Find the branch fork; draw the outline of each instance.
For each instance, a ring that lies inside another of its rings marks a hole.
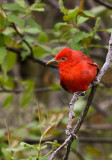
[[[72,100],[70,102],[70,106],[69,119],[66,132],[67,134],[71,134],[69,136],[60,147],[55,150],[52,154],[50,160],[53,160],[58,152],[59,151],[66,146],[67,146],[66,152],[64,158],[62,159],[67,160],[68,160],[68,158],[70,151],[71,145],[74,140],[75,139],[77,138],[76,134],[77,134],[87,114],[90,106],[92,102],[94,95],[99,84],[102,78],[106,71],[110,66],[112,58],[112,32],[110,38],[109,43],[109,47],[108,52],[106,58],[106,60],[103,66],[93,82],[92,83],[92,88],[89,96],[88,99],[87,103],[78,120],[76,124],[72,130],[73,131],[70,131],[72,127],[72,121],[74,116],[73,107],[74,109],[74,104],[78,99],[80,95],[81,97],[81,92],[78,92],[74,94]]]

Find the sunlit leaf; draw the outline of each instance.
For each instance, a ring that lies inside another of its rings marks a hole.
[[[77,22],[77,24],[80,24],[86,22],[89,18],[93,18],[94,16],[94,14],[90,11],[86,10],[82,12],[86,15],[88,16],[83,16],[79,15]]]
[[[63,17],[64,21],[74,21],[76,18],[78,14],[79,10],[76,6],[76,8],[72,10],[68,10],[70,11],[67,13],[68,14]]]
[[[16,1],[21,7],[25,7],[25,0],[16,0]]]
[[[6,3],[8,4],[4,4],[3,7],[4,9],[13,10],[11,11],[16,11],[17,12],[18,11],[24,13],[25,13],[25,9],[23,7],[16,3]]]
[[[32,34],[36,34],[40,32],[41,31],[40,28],[34,27],[26,27],[21,29],[23,30],[21,31]]]
[[[25,26],[24,25],[24,20],[21,18],[17,16],[13,15],[8,15],[8,21],[16,24],[20,26],[21,27]]]
[[[57,31],[62,27],[67,25],[67,23],[65,22],[58,22],[54,27],[54,31],[56,32]]]
[[[44,149],[48,148],[47,147],[47,145],[43,145],[41,148],[41,150]]]

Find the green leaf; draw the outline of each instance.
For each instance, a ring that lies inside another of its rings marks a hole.
[[[8,96],[5,100],[3,106],[4,108],[11,104],[13,100],[13,96],[11,95],[12,96]]]
[[[8,77],[6,81],[3,75],[2,77],[1,75],[0,79],[0,83],[5,87],[12,89],[14,89],[14,79],[12,77]]]
[[[43,145],[41,148],[41,150],[48,148],[47,147],[47,145]]]
[[[54,31],[56,32],[57,31],[62,27],[67,25],[67,23],[65,22],[61,22],[57,23],[54,27]]]
[[[82,44],[81,43],[75,44],[73,40],[72,39],[71,48],[74,50],[80,51],[82,47]]]
[[[26,96],[24,93],[24,96],[22,98],[21,105],[23,108],[27,106],[34,97],[34,95],[30,94]]]
[[[60,90],[61,88],[61,86],[59,85],[53,85],[52,88],[53,91]]]
[[[78,32],[72,39],[71,44],[72,49],[74,49],[80,51],[82,46],[83,45],[79,42],[82,40],[92,35],[91,34],[91,33],[82,32]]]
[[[27,143],[23,142],[20,142],[20,146],[23,146],[25,150],[26,149],[33,148],[34,149],[38,149],[39,147],[39,145],[31,145]]]
[[[6,159],[10,160],[14,159],[13,158],[10,152],[5,149],[7,148],[3,148],[1,149],[3,153],[4,154]]]
[[[79,10],[77,6],[76,8],[72,10],[68,10],[70,11],[67,13],[68,14],[63,17],[64,21],[74,21],[76,18],[79,12]]]
[[[94,14],[90,11],[86,10],[82,13],[85,13],[83,14],[88,16],[79,15],[78,18],[77,24],[79,24],[83,23],[89,19],[89,18],[93,18],[94,16]]]
[[[18,12],[16,11],[20,12],[25,13],[25,9],[18,4],[16,3],[8,3],[4,5],[3,4],[3,9],[7,9],[10,10],[15,11]]]
[[[28,22],[28,24],[35,28],[37,28],[41,30],[42,29],[40,25],[33,19],[32,18],[28,18],[26,21]]]
[[[2,14],[0,12],[0,25],[4,20],[4,18]]]
[[[23,96],[22,97],[21,103],[22,107],[24,107],[29,104],[29,103],[34,97],[33,93],[32,92],[33,88],[34,90],[34,83],[31,81],[26,81],[28,82],[24,82],[24,83],[27,87],[26,91],[25,91]]]
[[[78,144],[78,140],[74,140],[71,146],[72,149],[76,149]]]
[[[40,32],[38,37],[38,41],[43,43],[47,43],[48,41],[48,35],[44,32]]]
[[[8,21],[11,22],[12,22],[20,26],[21,27],[25,26],[24,25],[24,20],[21,18],[17,16],[13,15],[8,15]]]
[[[77,43],[81,41],[81,40],[90,36],[90,33],[82,32],[78,32],[73,38],[74,42]]]
[[[41,30],[39,28],[35,27],[26,27],[21,29],[23,30],[21,31],[31,34],[36,34],[40,32]]]
[[[25,7],[25,1],[23,0],[15,0],[21,7]]]
[[[88,11],[79,11],[79,14],[78,15],[82,17],[89,18],[94,18],[94,14],[93,16],[92,12]]]
[[[42,47],[38,46],[37,45],[34,49],[33,47],[33,51],[34,57],[38,58],[42,56],[45,52],[45,51]]]
[[[9,71],[12,69],[15,64],[17,59],[17,55],[16,54],[12,52],[8,52],[7,56],[6,57],[6,63],[7,67],[6,65],[6,70]]]
[[[42,8],[46,5],[43,3],[42,4],[40,0],[36,0],[34,4],[30,6],[29,11],[33,11],[31,10],[38,11],[44,11],[44,8]]]
[[[43,8],[34,8],[31,10],[35,11],[39,11],[42,12],[46,10]]]
[[[3,64],[3,62],[7,54],[7,52],[5,48],[6,47],[0,47],[0,64]]]
[[[69,10],[67,9],[65,9],[63,2],[63,0],[59,0],[59,7],[62,13],[66,14],[66,12],[67,14]]]

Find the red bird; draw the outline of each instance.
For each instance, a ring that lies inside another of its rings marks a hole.
[[[89,57],[82,53],[78,51],[70,49],[71,48],[63,48],[56,56],[56,57],[49,61],[47,64],[56,64],[59,70],[60,74],[60,85],[66,90],[72,93],[80,91],[86,91],[88,87],[92,82],[95,78],[97,74],[100,69],[98,65],[92,60]]]

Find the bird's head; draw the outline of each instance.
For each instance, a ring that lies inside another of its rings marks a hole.
[[[72,49],[68,48],[65,48],[61,50],[56,56],[56,57],[47,62],[47,66],[49,64],[53,64],[57,65],[58,68],[61,68],[59,67],[64,66],[68,64],[68,62],[70,62],[71,61],[73,56]]]

